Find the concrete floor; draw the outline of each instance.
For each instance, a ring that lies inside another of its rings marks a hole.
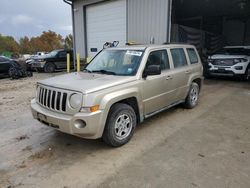
[[[187,110],[178,106],[149,119],[144,123],[138,126],[134,138],[126,145],[117,149],[110,148],[100,141],[85,140],[61,133],[44,126],[32,119],[29,110],[25,111],[14,117],[10,116],[1,119],[0,126],[0,187],[119,187],[169,187],[173,188],[186,187],[214,187],[223,188],[233,187],[241,188],[250,188],[250,84],[245,82],[210,80],[205,82],[201,97],[199,106],[192,110]]]

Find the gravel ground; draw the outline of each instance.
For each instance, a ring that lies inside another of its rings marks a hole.
[[[64,134],[45,126],[31,118],[29,103],[35,94],[35,84],[38,80],[54,76],[56,74],[36,74],[31,78],[18,80],[0,79],[0,86],[0,187],[6,188],[23,187],[62,187],[150,187],[218,187],[222,188],[235,187],[250,188],[250,84],[245,82],[221,80],[209,80],[205,82],[202,92],[199,106],[192,110],[185,110],[180,105],[147,120],[143,124],[139,125],[133,138],[126,146],[114,149],[107,146],[100,140],[86,140]]]

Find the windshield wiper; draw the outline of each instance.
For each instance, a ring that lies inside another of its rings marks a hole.
[[[90,72],[95,73],[99,73],[112,75],[116,75],[116,73],[111,71],[103,70],[94,70]]]
[[[84,69],[82,70],[84,71],[88,71],[86,72],[91,73],[93,72],[86,68]]]

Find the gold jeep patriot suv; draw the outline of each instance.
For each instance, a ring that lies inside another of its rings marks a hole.
[[[66,74],[41,81],[37,83],[37,91],[36,98],[31,101],[31,105],[33,117],[44,124],[66,133],[89,139],[93,139],[102,138],[108,144],[115,147],[120,146],[128,142],[133,135],[137,124],[152,116],[177,104],[183,103],[185,107],[190,109],[195,107],[198,103],[199,95],[203,80],[203,69],[200,58],[194,46],[181,44],[168,44],[166,45],[130,46],[104,49],[98,54],[82,72]]]

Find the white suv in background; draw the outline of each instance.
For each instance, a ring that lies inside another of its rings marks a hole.
[[[226,46],[224,48],[208,58],[208,67],[207,74],[208,77],[213,76],[228,76],[232,77],[235,76],[239,76],[246,80],[250,80],[250,46]]]

